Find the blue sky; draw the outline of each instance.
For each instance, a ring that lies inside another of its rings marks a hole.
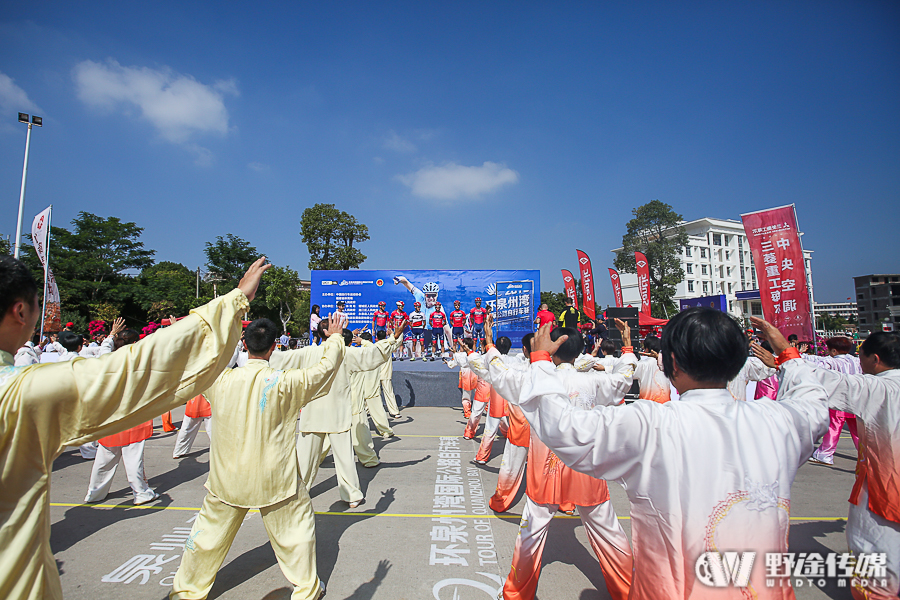
[[[368,225],[372,238],[360,247],[368,257],[362,268],[431,269],[540,268],[543,289],[562,290],[559,269],[576,267],[575,247],[590,253],[597,275],[597,302],[613,301],[605,274],[634,206],[659,198],[690,219],[706,216],[737,219],[741,213],[795,202],[806,247],[815,251],[813,269],[817,300],[838,301],[852,295],[852,275],[900,271],[896,232],[900,193],[900,8],[897,2],[575,3],[226,3],[212,11],[208,3],[29,3],[26,10],[5,10],[0,25],[0,233],[14,234],[25,135],[15,111],[41,114],[46,125],[32,135],[25,221],[52,202],[55,225],[65,225],[81,210],[134,221],[145,228],[143,240],[163,260],[202,265],[204,243],[229,232],[247,239],[278,264],[289,264],[306,276],[308,257],[298,231],[302,209],[317,202],[334,203]]]

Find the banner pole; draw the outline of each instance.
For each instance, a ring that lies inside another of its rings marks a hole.
[[[816,343],[816,320],[813,299],[813,295],[811,277],[811,273],[808,273],[806,267],[806,260],[803,248],[802,236],[799,235],[799,221],[796,210],[796,206],[793,202],[791,205],[794,215],[795,223],[797,227],[798,239],[800,246],[804,270],[804,276],[806,277],[808,302],[813,330],[810,342]]]
[[[47,229],[47,233],[46,258],[44,266],[44,275],[43,296],[41,320],[41,331],[39,343],[43,341],[44,333],[48,285],[48,280],[49,266],[51,230],[52,210],[52,205],[50,205],[50,211],[48,212]]]

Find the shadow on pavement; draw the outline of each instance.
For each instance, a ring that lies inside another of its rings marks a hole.
[[[846,520],[836,521],[815,521],[796,523],[791,524],[789,534],[789,551],[796,553],[819,553],[823,558],[829,553],[833,551],[829,548],[816,539],[828,534],[841,533],[845,532]],[[826,579],[827,585],[818,589],[830,598],[837,600],[842,600],[850,597],[849,587],[838,588],[835,579]]]
[[[113,508],[105,509],[82,506],[76,506],[65,511],[63,519],[52,524],[50,538],[52,553],[57,553],[65,551],[81,541],[115,524],[125,520],[146,515],[148,511],[140,508],[132,509]],[[132,493],[129,487],[128,494]],[[104,502],[110,501],[108,497]]]
[[[577,539],[574,528],[583,526],[581,519],[554,519],[547,534],[547,541],[542,560],[544,566],[554,562],[571,565],[580,571],[593,583],[597,586],[595,590],[583,590],[578,600],[609,600],[609,596],[605,584],[602,571],[596,556]],[[546,588],[542,598],[549,598],[553,595]],[[539,583],[538,597],[542,597]]]
[[[401,462],[394,462],[390,463],[382,462],[375,468],[358,468],[359,474],[360,488],[364,495],[366,495],[368,486],[375,477],[379,470],[399,468],[410,466],[421,463],[431,458],[430,454],[419,459]],[[340,506],[347,506],[342,501],[333,506],[331,510],[341,510]]]
[[[391,563],[385,559],[379,562],[372,579],[364,583],[357,588],[352,595],[345,600],[371,600],[374,596],[375,592],[386,576],[391,567]]]
[[[199,462],[198,457],[205,453],[208,454],[209,448],[195,451],[178,459],[172,459],[177,461],[177,466],[164,473],[149,478],[148,483],[156,492],[161,494],[165,492],[173,489],[182,484],[208,475],[209,471],[209,464],[206,462]]]

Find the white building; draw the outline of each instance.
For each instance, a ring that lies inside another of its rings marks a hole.
[[[728,311],[736,317],[762,316],[756,272],[742,221],[703,218],[680,223],[688,235],[688,245],[684,248],[680,257],[685,279],[676,286],[675,302],[685,299],[725,294],[728,305]],[[636,274],[620,273],[624,305],[640,306]],[[804,250],[808,283],[812,300],[811,250]],[[621,248],[611,251],[617,253]]]
[[[840,302],[836,303],[814,303],[814,312],[817,318],[824,314],[828,314],[842,317],[846,319],[857,319],[857,306],[856,302]]]

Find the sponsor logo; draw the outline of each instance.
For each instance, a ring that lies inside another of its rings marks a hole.
[[[321,285],[338,285],[338,281],[324,280],[321,283]]]
[[[588,263],[589,261],[589,259],[585,257],[583,257],[579,259],[580,264],[584,265]]]
[[[614,274],[616,273],[612,274],[611,273],[611,277],[614,281],[619,279],[619,278],[618,274]]]
[[[755,560],[756,552],[744,552],[740,554],[736,552],[707,552],[701,554],[695,564],[695,573],[699,581],[709,587],[726,587],[730,585],[741,588],[748,587],[752,567]]]
[[[637,262],[637,266],[641,268],[643,268],[647,266],[647,262],[642,260]]]
[[[565,277],[564,280],[567,283],[571,282],[574,279],[570,277]]]
[[[383,279],[379,279],[375,282],[378,287],[380,287],[384,285],[384,281]]]

